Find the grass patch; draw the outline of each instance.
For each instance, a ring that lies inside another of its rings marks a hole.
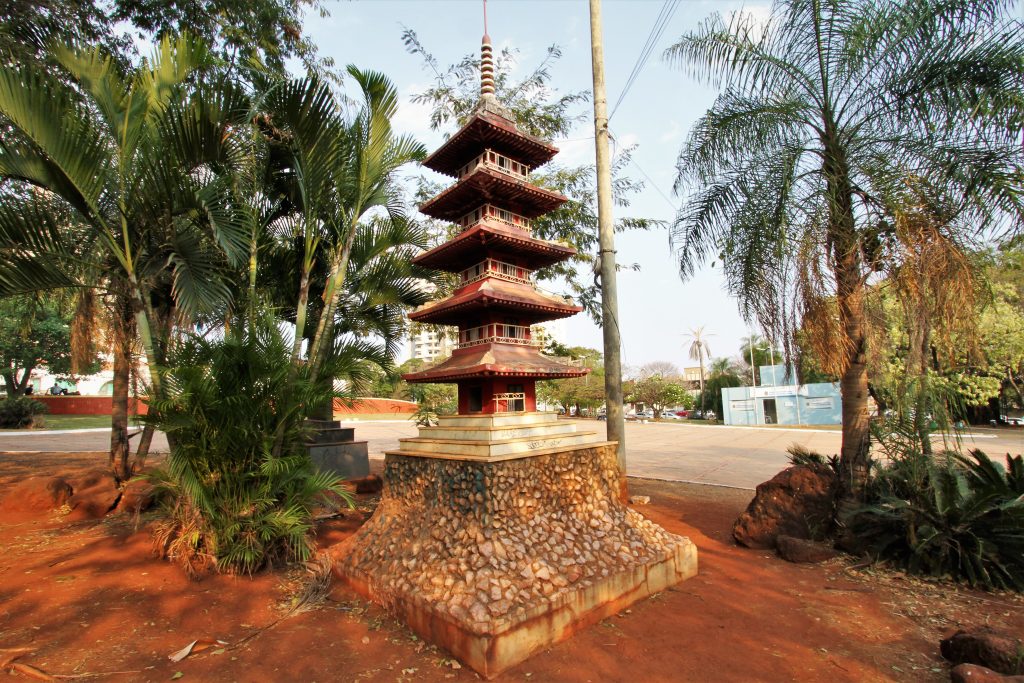
[[[333,419],[343,421],[365,421],[388,420],[396,420],[412,422],[413,413],[371,413],[363,414],[335,413]]]
[[[44,424],[38,429],[53,430],[69,430],[103,428],[110,428],[112,418],[108,415],[47,415],[40,417]],[[0,431],[11,432],[31,432],[31,429],[6,429]],[[134,428],[140,426],[138,420],[132,419],[129,425]]]

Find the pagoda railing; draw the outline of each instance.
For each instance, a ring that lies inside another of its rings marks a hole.
[[[488,168],[521,180],[528,180],[530,168],[526,165],[490,149],[485,149],[483,153],[457,170],[457,177],[459,181],[481,167]]]
[[[484,204],[459,219],[458,224],[465,230],[485,222],[498,222],[528,232],[532,229],[530,221],[524,217],[507,210],[488,204]]]
[[[497,394],[493,395],[493,400],[495,404],[495,412],[525,412],[525,392],[509,392],[507,393]]]
[[[492,277],[523,284],[532,284],[530,277],[530,271],[522,267],[495,259],[488,258],[483,261],[461,272],[461,285],[466,285],[488,277]]]
[[[468,348],[479,345],[491,343],[501,343],[525,346],[541,346],[541,341],[531,338],[530,326],[525,326],[495,323],[471,328],[460,331],[457,348]]]

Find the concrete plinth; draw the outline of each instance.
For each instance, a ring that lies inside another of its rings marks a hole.
[[[332,472],[340,478],[353,479],[369,476],[368,446],[367,442],[354,440],[354,428],[342,427],[338,421],[310,421],[317,429],[307,447],[308,452],[313,463],[319,470]]]
[[[365,596],[389,608],[422,637],[446,649],[487,679],[590,624],[624,608],[697,573],[697,550],[688,539],[671,534],[619,502],[617,495],[618,476],[613,443],[600,442],[516,458],[438,457],[389,453],[386,458],[383,499],[372,518],[352,538],[334,549],[336,574]]]

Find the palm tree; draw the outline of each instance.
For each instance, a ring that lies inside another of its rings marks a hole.
[[[393,177],[401,165],[424,157],[425,148],[408,136],[395,136],[390,123],[397,109],[397,91],[385,76],[349,67],[349,73],[359,86],[363,101],[348,122],[330,87],[314,78],[264,84],[267,92],[261,99],[257,119],[271,147],[267,167],[269,191],[277,193],[276,211],[251,211],[250,216],[266,223],[269,230],[283,233],[297,257],[298,295],[293,307],[296,329],[292,357],[298,363],[303,340],[311,340],[306,357],[315,377],[334,342],[337,306],[348,291],[345,284],[357,238],[375,223],[364,219],[377,208],[395,225],[407,222]],[[318,278],[323,289],[316,310],[311,311],[311,292]],[[315,327],[311,329],[310,312],[316,313]],[[414,243],[421,239],[405,234]]]
[[[1008,0],[776,0],[769,20],[762,24],[750,15],[737,13],[728,23],[718,14],[666,51],[669,60],[687,65],[697,76],[722,86],[716,102],[694,127],[679,156],[676,192],[691,191],[672,229],[683,276],[689,276],[707,257],[721,255],[729,288],[738,298],[745,317],[757,317],[773,338],[789,340],[798,324],[810,333],[817,354],[840,379],[843,408],[842,471],[846,495],[860,495],[869,469],[867,337],[864,301],[867,279],[882,266],[892,229],[884,218],[911,180],[956,206],[963,221],[978,231],[1004,231],[1024,215],[1019,183],[1022,152],[1020,145],[1024,22],[1007,17],[1014,5]]]
[[[332,343],[336,309],[343,294],[348,265],[364,217],[374,210],[383,210],[391,222],[400,223],[405,221],[402,196],[394,182],[394,175],[402,165],[424,159],[426,148],[409,135],[395,135],[390,122],[397,112],[398,94],[393,84],[382,73],[360,70],[350,65],[348,72],[359,85],[364,102],[341,138],[343,147],[334,177],[335,211],[329,223],[329,272],[323,296],[324,306],[310,349],[309,359],[314,377],[318,374],[324,351]]]
[[[235,132],[245,121],[244,97],[227,84],[205,84],[200,73],[211,63],[205,45],[186,37],[161,40],[153,58],[128,71],[100,49],[54,48],[54,59],[71,77],[62,81],[38,66],[0,66],[0,113],[11,125],[0,141],[0,181],[4,181],[0,213],[0,294],[66,287],[98,288],[111,299],[119,342],[114,344],[118,395],[112,420],[111,462],[118,477],[128,476],[127,405],[127,358],[134,335],[140,336],[154,391],[159,396],[162,365],[172,330],[178,321],[223,301],[229,291],[224,281],[226,258],[244,257],[245,237],[227,209],[229,193],[225,178],[234,164]]]
[[[707,337],[715,335],[705,333],[703,325],[695,329],[691,329],[688,336],[691,340],[688,351],[689,359],[698,361],[700,366],[701,411],[703,412],[705,407],[704,394],[705,372],[704,359],[712,356]]]

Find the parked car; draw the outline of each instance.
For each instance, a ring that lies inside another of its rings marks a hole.
[[[674,411],[669,410],[665,410],[660,413],[660,419],[675,420],[681,419],[679,415]]]
[[[691,411],[687,410],[680,410],[675,413],[677,417],[682,418],[689,418]]]

